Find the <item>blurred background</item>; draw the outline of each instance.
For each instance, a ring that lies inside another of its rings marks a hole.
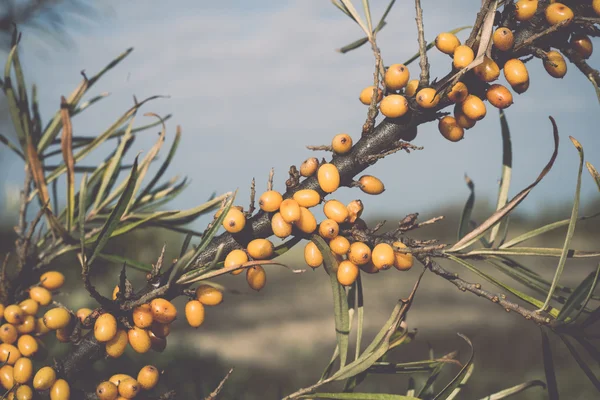
[[[136,50],[92,89],[90,96],[109,91],[110,96],[73,120],[74,135],[96,135],[108,127],[134,100],[158,94],[170,97],[150,102],[142,111],[173,115],[168,124],[167,142],[173,138],[177,123],[183,127],[182,145],[171,167],[171,175],[187,175],[193,183],[170,207],[179,209],[194,207],[212,194],[239,189],[238,199],[245,205],[251,179],[256,176],[258,191],[264,190],[270,167],[275,167],[275,189],[283,189],[288,167],[314,155],[303,146],[327,144],[335,133],[346,132],[358,140],[367,109],[357,100],[361,89],[372,84],[373,58],[367,47],[342,55],[335,50],[361,37],[360,28],[325,0],[215,2],[183,0],[177,2],[56,0],[50,1],[8,0],[0,3],[0,53],[6,57],[14,21],[23,33],[20,52],[27,82],[38,84],[42,121],[47,121],[59,107],[60,96],[72,93],[84,69],[90,76],[130,46]],[[267,287],[259,293],[250,292],[243,277],[228,277],[218,281],[230,289],[224,304],[207,311],[207,322],[198,330],[182,329],[169,337],[170,345],[158,362],[150,355],[141,358],[167,368],[168,382],[193,398],[210,392],[230,367],[237,368],[226,388],[225,398],[275,398],[317,381],[335,345],[329,284],[322,270],[295,275],[284,269],[270,269]],[[468,195],[464,174],[474,180],[477,194],[476,220],[482,220],[494,207],[501,167],[501,139],[496,109],[488,109],[488,117],[466,133],[466,140],[451,144],[440,137],[435,122],[421,126],[414,142],[425,150],[388,157],[368,171],[386,182],[386,195],[368,198],[348,188],[335,193],[342,202],[360,197],[366,206],[363,217],[371,224],[386,218],[391,226],[408,213],[419,212],[424,219],[444,214],[444,221],[416,233],[421,238],[437,238],[448,244],[455,240],[460,212]],[[600,168],[598,102],[590,82],[570,64],[567,76],[560,81],[547,75],[538,59],[528,63],[532,86],[506,112],[511,129],[514,157],[511,196],[532,182],[552,154],[551,114],[557,121],[561,138],[559,157],[552,171],[523,203],[512,221],[511,236],[546,223],[569,217],[579,156],[567,138],[574,135],[585,147],[587,160]],[[468,350],[455,333],[462,332],[473,340],[477,356],[475,374],[462,398],[477,398],[529,379],[544,379],[538,327],[429,274],[425,278],[407,324],[419,331],[414,342],[395,351],[398,361],[414,361],[427,358],[430,345],[438,357],[460,348],[464,360]],[[366,341],[375,334],[391,312],[395,301],[408,293],[420,271],[416,268],[405,274],[390,272],[365,277]],[[402,63],[417,51],[413,3],[397,2],[378,38],[385,64]],[[19,188],[24,177],[21,161],[11,152],[0,146],[0,213],[2,253],[12,244]],[[422,0],[426,37],[429,42],[439,33],[473,23],[479,2]],[[156,259],[160,246],[166,241],[168,256],[176,257],[183,238],[165,231],[151,230],[112,243],[115,251],[148,262]],[[561,344],[554,341],[560,391],[572,399],[592,399],[598,395]],[[85,293],[79,292],[74,258],[60,260],[59,269],[70,272],[69,303],[74,308],[93,305]],[[599,225],[592,220],[579,224],[573,247],[588,250],[599,248]],[[368,379],[360,389],[366,391],[406,392],[406,376]],[[598,192],[587,172],[583,178],[581,215],[589,215],[599,210]],[[563,282],[574,286],[594,268],[593,260],[568,261]],[[429,52],[432,78],[445,76],[451,60],[434,49]],[[116,266],[106,266],[94,279],[109,294],[117,279]],[[14,137],[4,97],[0,101],[0,131]],[[557,260],[541,259],[528,264],[551,278]],[[560,230],[536,245],[561,247],[565,232]],[[156,138],[147,133],[136,138],[135,148],[146,152]],[[302,267],[299,248],[281,260],[293,267]],[[378,20],[388,1],[371,1],[373,18]],[[545,399],[545,391],[534,389],[519,398]],[[88,158],[86,165],[102,159],[109,147]],[[446,266],[471,281],[479,280],[452,265]],[[191,227],[201,231],[209,220],[201,218]],[[594,53],[589,63],[600,66],[600,57]],[[448,365],[444,372],[449,378],[457,369]],[[416,62],[409,67],[413,76],[419,75]],[[66,348],[49,346],[58,354]],[[139,125],[151,122],[139,116]],[[464,41],[469,30],[458,34]]]

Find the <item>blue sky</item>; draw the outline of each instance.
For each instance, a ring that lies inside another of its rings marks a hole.
[[[174,136],[176,123],[182,126],[184,135],[179,154],[171,168],[171,175],[187,175],[193,183],[173,206],[179,208],[193,207],[210,195],[240,188],[240,200],[245,206],[250,179],[256,177],[259,191],[264,189],[270,167],[276,170],[275,188],[283,190],[289,164],[299,165],[306,157],[316,155],[303,148],[309,144],[327,144],[333,135],[344,131],[358,140],[367,109],[357,100],[360,89],[372,83],[373,59],[367,46],[343,56],[334,50],[362,36],[360,29],[326,0],[271,1],[204,1],[152,2],[137,0],[123,2],[103,1],[100,15],[90,24],[82,21],[72,32],[72,45],[56,48],[33,31],[25,29],[22,52],[27,80],[39,84],[42,116],[46,121],[58,107],[60,95],[68,95],[80,81],[80,69],[92,74],[125,49],[134,46],[135,51],[91,90],[89,96],[108,91],[112,95],[73,120],[75,134],[98,135],[132,104],[133,94],[139,99],[159,93],[171,97],[149,103],[142,111],[175,115],[168,123],[167,141]],[[522,206],[524,211],[534,213],[545,205],[565,204],[573,198],[578,161],[577,153],[567,137],[573,135],[583,144],[588,160],[600,168],[599,108],[592,85],[569,63],[567,76],[561,80],[548,77],[538,59],[529,63],[531,82],[529,91],[515,98],[515,104],[507,110],[514,145],[513,195],[533,181],[552,153],[551,115],[555,117],[561,134],[561,149],[555,167]],[[401,215],[417,211],[426,213],[437,205],[464,201],[468,194],[463,178],[465,173],[474,180],[479,198],[494,201],[500,172],[501,144],[497,111],[489,105],[487,117],[466,133],[466,139],[457,144],[443,140],[434,122],[421,126],[414,144],[426,147],[423,151],[390,156],[367,171],[386,182],[386,194],[371,198],[356,189],[342,189],[335,195],[342,200],[363,199],[366,216],[388,211]],[[413,4],[398,1],[378,39],[385,64],[403,62],[415,53],[417,46]],[[442,2],[423,0],[426,39],[432,40],[438,33],[473,23],[476,12],[472,1]],[[4,187],[13,187],[22,181],[22,170],[17,158],[2,148],[0,154],[5,169]],[[433,78],[447,74],[451,59],[433,49],[429,52]],[[598,194],[589,175],[584,174],[583,193],[584,204]],[[148,151],[155,136],[147,133],[136,140],[136,148]],[[388,1],[372,1],[374,19],[380,15]],[[418,76],[418,64],[409,66],[412,76]],[[589,63],[599,66],[600,57],[594,54]],[[139,124],[150,122],[148,117],[139,117]]]

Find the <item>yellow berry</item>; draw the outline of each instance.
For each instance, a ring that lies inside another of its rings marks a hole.
[[[150,390],[154,388],[158,382],[160,374],[156,367],[151,365],[147,365],[140,370],[137,377],[137,380],[143,390]]]
[[[36,319],[34,316],[30,315],[26,315],[22,323],[16,327],[18,332],[18,333],[23,334],[34,332],[36,323]]]
[[[405,65],[401,64],[392,64],[386,71],[384,77],[384,81],[387,88],[391,90],[398,90],[403,88],[408,83],[410,76],[409,70]]]
[[[280,238],[285,238],[292,234],[293,225],[285,221],[280,212],[274,214],[271,220],[271,227],[274,235]],[[237,271],[241,272],[241,270],[237,270]]]
[[[538,0],[520,0],[516,3],[515,16],[518,21],[526,21],[530,19],[535,15],[538,5]]]
[[[11,344],[6,343],[2,343],[0,346],[0,364],[5,362],[10,365],[14,365],[17,360],[21,358],[21,354],[17,347]]]
[[[54,369],[48,366],[40,368],[33,378],[33,387],[37,390],[45,390],[50,389],[56,380],[56,373]]]
[[[593,0],[592,3],[592,7],[596,15],[600,16],[600,0]]]
[[[527,69],[525,65],[521,60],[517,59],[510,59],[505,63],[504,68],[504,74],[507,81],[511,86],[522,84],[529,81],[529,77]]]
[[[131,399],[137,396],[141,388],[141,385],[135,379],[131,378],[127,378],[122,380],[118,386],[119,395],[127,399]]]
[[[419,80],[415,80],[410,80],[407,84],[406,88],[405,89],[405,96],[411,97],[412,96],[416,94],[419,84]]]
[[[345,286],[349,286],[353,284],[357,279],[359,274],[359,270],[358,266],[350,261],[346,260],[340,263],[336,273],[337,275],[337,279],[340,284]]]
[[[454,33],[445,33],[441,33],[436,37],[435,41],[435,45],[438,50],[444,53],[452,56],[456,48],[461,45],[460,41]]]
[[[52,295],[50,291],[43,287],[40,286],[36,287],[32,287],[29,291],[30,298],[34,300],[44,307],[51,303],[52,299]]]
[[[135,328],[129,330],[127,334],[129,343],[134,350],[139,353],[145,353],[150,350],[151,346],[151,341],[147,330],[142,329],[137,327],[133,327]]]
[[[317,158],[314,157],[306,159],[301,165],[300,168],[300,172],[301,176],[306,177],[312,176],[317,170],[319,163]]]
[[[317,174],[319,184],[322,190],[327,193],[331,193],[338,189],[340,182],[340,175],[338,170],[336,166],[332,164],[324,164],[319,167]]]
[[[571,46],[582,58],[587,59],[592,55],[593,51],[593,44],[589,37],[584,34],[573,34],[569,42]]]
[[[567,6],[561,3],[555,3],[548,5],[545,11],[546,21],[551,25],[555,25],[563,21],[570,21],[566,23],[568,25],[573,18],[574,14],[572,10]]]
[[[18,335],[17,329],[14,325],[7,323],[6,323],[1,326],[0,327],[0,340],[4,343],[12,344],[17,341]]]
[[[500,109],[508,108],[513,102],[513,97],[511,93],[505,86],[498,84],[493,84],[487,89],[486,93],[486,97],[489,102],[494,106]]]
[[[118,387],[120,384],[122,382],[127,379],[133,379],[133,377],[129,375],[125,374],[114,374],[109,378],[109,382],[113,383],[114,385]]]
[[[397,94],[390,94],[384,98],[380,105],[380,110],[383,115],[389,118],[398,118],[406,114],[409,111],[408,102],[404,96]]]
[[[304,257],[306,264],[313,268],[319,267],[323,262],[323,256],[322,254],[314,242],[311,241],[307,243],[304,249]]]
[[[439,95],[437,94],[435,89],[431,88],[426,88],[419,90],[416,96],[416,100],[418,105],[424,108],[428,109],[437,106],[439,99]]]
[[[484,55],[482,62],[473,69],[474,72],[477,77],[484,82],[491,82],[497,79],[500,74],[500,70],[498,64],[490,58]]]
[[[273,255],[274,247],[270,241],[266,239],[258,238],[260,239],[255,239],[248,243],[247,249],[248,253],[253,259],[258,260],[270,259]]]
[[[50,389],[50,400],[70,400],[70,387],[67,381],[63,379],[57,379]]]
[[[501,27],[496,29],[492,37],[493,43],[496,48],[501,51],[507,51],[511,49],[514,43],[514,36],[512,32],[509,28],[505,27]]]
[[[14,385],[14,371],[13,366],[9,365],[5,365],[0,368],[0,384],[5,388],[3,389],[10,390]]]
[[[165,299],[161,298],[157,298],[152,300],[150,304],[151,308],[152,315],[154,320],[160,323],[167,324],[172,322],[176,319],[177,315],[177,311],[174,305],[169,301]]]
[[[15,362],[13,370],[13,374],[15,382],[21,384],[27,383],[31,379],[33,375],[33,366],[32,362],[29,358],[25,357],[21,357]]]
[[[239,249],[234,249],[227,255],[224,261],[224,267],[229,268],[233,267],[240,266],[248,262],[248,255],[243,250]],[[234,276],[242,272],[242,268],[231,272]],[[276,215],[279,213],[275,214]]]
[[[231,233],[237,233],[243,230],[245,226],[246,222],[246,217],[244,213],[238,209],[231,207],[228,212],[222,223],[225,230]]]
[[[259,265],[248,268],[246,274],[246,279],[248,284],[250,288],[254,290],[259,291],[266,285],[266,273],[263,267]]]
[[[476,123],[476,121],[469,118],[462,112],[462,105],[460,104],[456,104],[454,108],[454,117],[456,120],[457,125],[465,129],[469,129],[473,127]]]
[[[140,328],[146,328],[150,327],[153,321],[153,317],[152,310],[150,304],[143,304],[134,308],[132,314],[132,318],[134,325]]]
[[[64,328],[68,325],[71,319],[71,314],[66,309],[59,307],[47,311],[44,315],[43,319],[44,323],[49,329],[54,330]]]
[[[331,219],[324,219],[319,225],[319,235],[326,239],[333,239],[338,235],[339,231],[339,226],[337,222]]]
[[[298,221],[300,217],[300,207],[297,201],[293,199],[286,199],[282,201],[279,210],[280,214],[284,221],[288,223],[292,223]]]
[[[454,52],[453,61],[453,66],[457,69],[462,69],[466,67],[473,61],[475,56],[473,51],[470,47],[465,45],[461,45],[456,48]]]
[[[17,344],[18,349],[22,356],[26,357],[30,357],[34,355],[39,350],[39,345],[37,341],[33,336],[27,334],[19,337]]]
[[[361,215],[363,211],[363,205],[362,201],[358,200],[353,200],[347,205],[348,217],[348,222],[353,223],[355,223],[358,218],[360,218]]]
[[[413,259],[413,255],[409,253],[405,253],[395,252],[395,256],[394,267],[401,271],[409,270],[413,265],[414,260]],[[408,248],[405,244],[399,241],[393,243],[393,246],[399,248]]]
[[[340,154],[344,154],[350,151],[352,147],[353,143],[352,138],[347,134],[343,133],[335,136],[332,141],[332,148],[335,153]]]
[[[543,62],[545,70],[554,78],[562,78],[567,72],[567,66],[564,58],[559,52],[555,51],[550,51],[546,53],[548,60]],[[558,4],[557,2],[553,4]]]
[[[528,79],[526,82],[519,84],[513,85],[511,86],[514,91],[519,94],[521,94],[528,90],[530,83]]]
[[[454,103],[459,103],[465,100],[469,93],[468,90],[467,86],[462,82],[457,82],[452,88],[450,92],[448,94],[448,99]]]
[[[395,256],[393,248],[391,245],[385,243],[381,243],[376,245],[373,249],[371,256],[371,260],[374,265],[379,269],[388,269],[394,264]]]
[[[361,265],[365,264],[371,260],[371,250],[368,245],[362,242],[355,242],[351,244],[348,254],[348,260],[357,265]]]
[[[335,221],[341,223],[345,222],[348,217],[348,211],[345,205],[337,200],[328,200],[324,205],[324,213],[326,217]]]
[[[191,327],[197,328],[204,322],[205,316],[205,312],[203,304],[197,300],[191,300],[186,304],[185,309],[185,313],[186,319],[188,323]]]
[[[82,324],[83,323],[89,315],[94,311],[89,308],[81,308],[76,311],[76,316]]]
[[[346,237],[342,236],[337,236],[329,242],[329,245],[332,252],[337,255],[344,255],[348,252],[350,247],[350,243]]]
[[[118,390],[117,386],[113,383],[109,381],[104,381],[99,384],[96,388],[96,394],[99,400],[116,400],[118,396]]]
[[[118,329],[115,335],[111,340],[107,341],[105,346],[105,350],[108,356],[112,358],[118,358],[122,356],[126,349],[128,342],[128,337],[127,332],[123,329]]]
[[[381,194],[385,189],[383,182],[377,178],[373,176],[369,175],[363,175],[358,181],[360,189],[364,192],[368,194],[375,195]]]
[[[278,191],[270,190],[265,192],[260,196],[258,204],[261,210],[268,212],[273,212],[278,210],[283,200],[282,196]]]
[[[450,116],[445,116],[439,121],[438,128],[443,137],[452,142],[457,142],[463,139],[464,135],[464,128],[459,126],[455,118]]]
[[[373,97],[374,87],[375,86],[368,86],[362,90],[360,94],[359,99],[364,105],[370,105]],[[380,102],[383,96],[383,93],[381,89],[378,89],[377,102]]]
[[[308,189],[303,189],[294,193],[293,198],[301,207],[306,207],[308,208],[313,207],[320,203],[321,199],[320,195],[316,190]]]
[[[476,121],[480,120],[484,118],[486,114],[486,109],[485,105],[482,100],[478,97],[474,95],[469,95],[466,100],[462,104],[462,112],[469,118]]]
[[[35,327],[35,331],[38,336],[41,336],[46,334],[51,331],[50,330],[44,323],[43,321],[43,317],[41,317],[36,319]]]
[[[39,303],[38,303],[34,300],[30,298],[30,299],[23,300],[20,304],[19,302],[19,306],[23,311],[26,316],[27,315],[33,316],[38,312],[39,308]]]
[[[223,293],[218,289],[210,285],[202,284],[196,290],[195,294],[198,301],[204,305],[215,306],[221,303],[223,299]]]
[[[25,314],[21,308],[17,304],[13,304],[8,306],[4,309],[4,319],[9,323],[15,325],[21,324],[24,318]]]
[[[116,319],[111,313],[106,313],[101,315],[96,319],[94,327],[94,335],[97,341],[102,342],[107,342],[114,338],[117,333],[117,323]]]
[[[52,291],[55,290],[60,289],[63,285],[65,281],[65,276],[61,273],[57,271],[49,271],[41,275],[40,280],[41,285],[45,288]]]
[[[28,385],[21,385],[16,389],[15,394],[15,400],[32,400],[33,398],[33,392],[32,388]]]
[[[300,207],[300,218],[295,224],[297,228],[301,231],[305,233],[311,233],[315,231],[317,227],[317,223],[316,219],[309,209],[304,207]]]

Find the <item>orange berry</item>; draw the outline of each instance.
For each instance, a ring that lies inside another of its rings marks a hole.
[[[343,133],[335,136],[332,141],[332,148],[335,153],[340,154],[344,154],[350,151],[353,143],[352,138],[347,134]]]
[[[248,268],[246,274],[246,279],[248,284],[250,288],[254,290],[259,291],[266,285],[266,273],[263,267],[259,265]]]
[[[486,109],[485,105],[482,100],[478,97],[474,95],[469,95],[466,100],[462,104],[462,112],[469,118],[476,121],[480,120],[484,118],[486,114]]]
[[[26,315],[22,323],[16,327],[18,332],[21,334],[31,333],[35,330],[36,320],[35,316],[30,315]]]
[[[306,264],[313,268],[319,267],[323,262],[323,256],[322,254],[314,242],[310,241],[306,245],[304,249],[304,257]]]
[[[357,265],[363,265],[367,263],[371,260],[371,250],[368,245],[362,242],[355,242],[351,244],[348,254],[348,260]]]
[[[406,86],[409,80],[410,76],[409,70],[405,65],[401,64],[393,64],[388,67],[385,73],[384,77],[384,81],[387,88],[391,90],[397,90],[401,89]]]
[[[37,390],[46,390],[51,388],[56,381],[56,372],[52,367],[46,366],[39,369],[35,375],[33,379],[33,387]]]
[[[344,255],[348,252],[350,247],[350,243],[346,237],[342,236],[337,236],[329,242],[329,245],[332,252],[337,255]]]
[[[21,384],[27,383],[31,379],[33,375],[33,366],[32,362],[29,358],[25,357],[21,357],[15,362],[13,370],[13,374],[15,382]]]
[[[116,319],[112,314],[108,313],[104,313],[97,318],[94,325],[94,335],[97,341],[102,342],[107,342],[113,339],[117,333],[117,323]]]
[[[312,176],[317,171],[319,163],[317,158],[314,157],[306,159],[301,165],[300,168],[300,172],[301,176],[306,177]]]
[[[292,224],[285,221],[280,212],[274,214],[271,220],[271,227],[274,235],[281,238],[285,238],[291,235],[293,226]],[[232,271],[236,274],[241,272],[241,270]]]
[[[5,388],[3,389],[9,390],[13,388],[15,382],[14,381],[14,370],[13,366],[9,365],[5,365],[0,368],[0,384]]]
[[[593,0],[592,3],[592,7],[596,15],[600,16],[600,0]]]
[[[134,325],[140,328],[146,328],[150,327],[153,321],[153,317],[152,310],[150,304],[143,304],[134,308],[132,314],[132,318]]]
[[[76,315],[76,316],[82,324],[93,311],[91,309],[87,308],[81,308],[77,310]]]
[[[160,323],[167,324],[171,323],[176,319],[177,315],[177,311],[174,305],[169,301],[165,299],[161,298],[155,298],[150,303],[153,319]]]
[[[537,10],[538,4],[538,0],[519,0],[515,5],[516,7],[515,12],[515,16],[518,21],[526,21],[532,18],[535,14]]]
[[[313,207],[320,203],[321,199],[320,195],[316,190],[308,189],[303,189],[294,193],[293,198],[301,207],[306,207],[308,208]]]
[[[63,285],[65,281],[65,276],[61,273],[57,271],[49,271],[41,275],[40,280],[41,285],[45,288],[52,291],[55,290],[60,289]]]
[[[410,80],[407,84],[406,88],[405,89],[405,96],[411,97],[412,96],[416,94],[419,84],[419,80],[415,80]]]
[[[30,298],[34,300],[40,304],[40,305],[45,306],[51,303],[52,300],[52,296],[51,292],[47,289],[43,287],[39,286],[40,287],[34,287],[29,290],[29,294]]]
[[[435,89],[431,88],[424,88],[418,91],[416,96],[416,100],[417,104],[423,108],[430,109],[428,108],[433,108],[438,105],[439,99],[439,95],[437,94]]]
[[[50,400],[70,400],[70,387],[67,381],[63,379],[57,379],[50,389]]]
[[[246,222],[246,217],[244,213],[238,209],[231,207],[228,212],[222,223],[225,230],[231,233],[237,233],[243,230],[245,226]]]
[[[509,28],[505,27],[501,27],[496,29],[492,37],[493,43],[496,48],[501,51],[507,51],[511,49],[514,43],[514,36],[512,32]]]
[[[555,25],[563,21],[570,21],[566,23],[568,25],[573,18],[574,14],[572,10],[567,6],[561,3],[557,3],[549,4],[545,11],[546,21],[551,25]]]
[[[33,316],[38,312],[39,308],[39,303],[38,303],[34,300],[30,298],[19,303],[19,306],[22,310],[25,315]]]
[[[299,220],[295,224],[298,229],[303,232],[308,234],[314,232],[317,228],[317,223],[316,219],[310,210],[304,207],[300,207],[301,215]]]
[[[117,387],[120,395],[121,396],[126,399],[131,399],[137,396],[137,395],[141,389],[141,386],[138,381],[132,378],[124,378]]]
[[[443,137],[450,141],[455,142],[462,140],[464,136],[464,128],[459,126],[455,118],[451,116],[445,116],[438,122],[438,128]]]
[[[45,314],[43,318],[44,323],[49,329],[54,330],[64,328],[68,325],[71,320],[71,314],[66,309],[59,307],[48,310]]]
[[[362,90],[360,94],[359,99],[364,105],[370,105],[373,97],[374,87],[375,86],[368,86]],[[381,89],[378,89],[377,102],[380,102],[383,96],[383,93]]]
[[[584,34],[573,34],[569,42],[571,46],[582,58],[587,59],[592,55],[593,51],[593,44],[588,36]]]
[[[564,77],[567,72],[567,66],[564,58],[559,52],[555,51],[550,51],[546,53],[548,61],[544,60],[543,64],[545,69],[552,77],[556,78],[560,78]],[[558,4],[557,2],[553,4]]]
[[[435,40],[435,45],[438,50],[444,53],[449,55],[453,55],[456,48],[461,45],[460,41],[455,34],[451,33],[440,33]]]
[[[127,334],[129,343],[134,350],[139,353],[145,353],[150,350],[151,346],[151,341],[147,330],[142,329],[137,327],[133,327],[135,328],[129,330]]]
[[[0,363],[5,363],[10,365],[14,365],[17,360],[21,358],[21,354],[17,347],[11,344],[6,343],[2,343],[0,346]]]
[[[462,82],[457,82],[452,88],[451,90],[448,94],[448,99],[454,103],[459,103],[465,100],[469,93],[468,90],[467,86]]]
[[[357,279],[359,274],[359,270],[358,266],[350,261],[346,260],[340,263],[337,271],[337,279],[340,284],[345,286],[349,286],[353,284]]]
[[[500,109],[508,108],[513,102],[513,97],[511,93],[505,86],[498,84],[493,84],[487,89],[486,96],[487,100],[494,106]]]
[[[273,255],[274,247],[270,241],[266,239],[258,238],[260,239],[255,239],[248,243],[247,249],[248,253],[253,259],[258,260],[270,259]]]
[[[522,84],[529,81],[529,77],[527,69],[525,65],[521,60],[517,59],[510,59],[505,63],[504,68],[504,75],[506,79],[511,86]]]
[[[500,70],[498,65],[493,60],[486,56],[484,56],[482,63],[476,66],[473,70],[475,74],[478,78],[484,82],[491,82],[497,79],[500,74]]]
[[[51,331],[50,330],[44,323],[42,317],[38,318],[37,319],[35,325],[35,331],[38,336],[41,336],[46,334]]]
[[[462,107],[460,104],[456,104],[455,108],[454,109],[454,116],[456,120],[457,125],[465,129],[469,129],[473,127],[476,123],[476,121],[469,118],[462,112]]]
[[[377,178],[373,176],[369,175],[363,175],[358,181],[360,189],[364,192],[368,194],[375,195],[381,194],[385,189],[383,182]]]
[[[514,91],[518,94],[521,94],[528,90],[530,83],[528,79],[526,82],[519,84],[513,85],[511,86]]]
[[[326,239],[333,239],[338,235],[339,231],[339,226],[337,222],[331,219],[325,219],[320,223],[319,228],[319,235]]]
[[[118,387],[122,381],[123,381],[126,379],[133,379],[133,377],[129,375],[125,374],[113,374],[109,379],[109,381]]]
[[[278,191],[270,190],[265,192],[260,196],[258,204],[261,210],[268,212],[274,212],[278,210],[283,200],[282,196]]]
[[[292,223],[298,221],[300,217],[300,207],[297,201],[293,199],[286,199],[282,201],[279,210],[280,214],[284,221],[288,223]]]
[[[160,374],[157,368],[151,365],[147,365],[140,370],[137,377],[137,381],[144,390],[150,390],[154,388],[158,382]]]
[[[338,170],[336,166],[332,164],[324,164],[319,167],[317,174],[320,187],[323,191],[327,193],[331,193],[338,189],[340,182],[340,175]]]
[[[466,67],[474,60],[475,56],[473,51],[470,47],[465,45],[461,45],[456,48],[454,52],[453,61],[453,66],[457,69],[462,69]]]
[[[32,400],[33,398],[33,391],[30,385],[19,385],[16,390],[15,392],[15,396],[14,400]],[[9,399],[10,400],[10,396]]]
[[[127,332],[123,329],[118,329],[116,334],[111,340],[107,341],[105,346],[105,350],[108,356],[112,358],[118,358],[122,356],[126,349],[128,342],[129,344]]]
[[[390,94],[384,98],[380,105],[380,110],[383,115],[389,118],[397,118],[403,116],[409,111],[408,102],[404,96],[397,94]]]
[[[414,261],[413,259],[413,255],[409,253],[405,253],[395,252],[395,256],[394,267],[401,271],[409,270],[413,265]],[[408,248],[405,244],[399,241],[393,243],[393,246],[399,248]]]
[[[379,269],[388,269],[394,264],[395,256],[394,251],[391,245],[384,243],[380,243],[374,247],[371,256],[371,260],[374,265]]]
[[[22,356],[26,357],[30,357],[34,355],[39,349],[39,345],[36,339],[30,335],[26,334],[20,336],[17,342],[18,349]]]
[[[222,291],[210,285],[202,284],[196,290],[195,294],[197,300],[204,305],[211,306],[215,306],[220,304],[223,300],[223,295]]]
[[[118,390],[117,386],[113,383],[109,381],[104,381],[99,384],[96,388],[96,394],[99,400],[116,400],[118,396]]]
[[[197,300],[192,300],[186,303],[185,309],[185,313],[186,319],[188,323],[191,327],[197,328],[204,322],[205,316],[205,312],[203,304]]]
[[[240,266],[248,262],[248,256],[245,251],[239,249],[235,249],[230,252],[226,257],[224,261],[224,268],[230,268],[236,266]],[[242,268],[231,272],[233,275],[237,275],[242,272]],[[274,215],[278,215],[278,213]]]
[[[16,342],[18,337],[18,332],[15,326],[11,324],[7,323],[6,323],[1,326],[0,327],[0,340],[4,343],[12,344]]]
[[[337,200],[329,200],[325,202],[323,210],[326,217],[335,221],[341,223],[345,222],[348,217],[348,211],[345,205]]]
[[[4,318],[9,324],[17,325],[23,322],[25,314],[21,308],[17,304],[13,304],[6,307],[4,311]]]
[[[348,222],[353,223],[355,223],[358,218],[360,218],[361,215],[363,211],[363,205],[362,201],[358,200],[353,200],[347,205],[348,217]]]

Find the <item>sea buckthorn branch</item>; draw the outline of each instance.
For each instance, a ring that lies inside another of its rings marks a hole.
[[[429,85],[429,66],[426,46],[427,46],[424,36],[423,16],[423,12],[420,0],[415,0],[416,16],[416,20],[418,35],[419,52],[420,64],[420,80],[419,85],[424,87]]]

